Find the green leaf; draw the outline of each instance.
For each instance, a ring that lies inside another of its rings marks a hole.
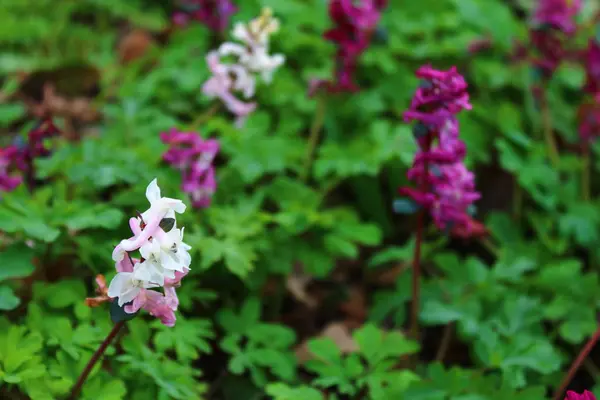
[[[21,243],[10,245],[0,253],[0,282],[7,279],[27,277],[33,272],[35,268],[32,262],[34,252],[31,248]]]
[[[0,310],[4,310],[7,311],[12,310],[19,306],[21,302],[19,298],[15,296],[13,290],[9,287],[5,285],[0,285]]]

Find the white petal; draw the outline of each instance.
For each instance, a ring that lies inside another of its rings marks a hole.
[[[160,199],[161,197],[161,193],[157,183],[157,179],[155,177],[155,179],[151,181],[146,190],[146,196],[148,200],[151,204]]]

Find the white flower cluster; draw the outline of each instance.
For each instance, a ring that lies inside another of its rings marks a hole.
[[[175,213],[183,213],[186,207],[181,200],[162,197],[156,179],[147,186],[146,195],[151,207],[136,218],[131,218],[129,224],[134,236],[119,243],[114,250],[112,256],[118,273],[109,285],[108,296],[112,298],[118,298],[118,305],[122,306],[133,301],[133,304],[125,310],[132,313],[143,307],[157,317],[168,315],[165,319],[174,318],[171,311],[176,309],[178,303],[174,289],[190,269],[191,257],[189,253],[191,247],[182,241],[184,229],[177,228]],[[138,250],[142,259],[132,258],[129,253]],[[145,289],[164,287],[165,294]]]
[[[207,61],[213,76],[204,84],[202,89],[204,94],[210,97],[219,97],[230,111],[238,116],[238,120],[242,120],[255,109],[256,105],[252,103],[247,103],[235,97],[231,91],[239,91],[246,100],[254,97],[256,85],[256,76],[260,75],[265,83],[271,83],[274,71],[285,62],[285,58],[282,54],[269,55],[269,40],[271,35],[279,30],[279,21],[273,17],[271,9],[265,8],[261,16],[246,24],[239,22],[235,24],[232,35],[236,39],[242,43],[225,42],[215,51],[208,52]],[[234,57],[235,61],[231,63],[223,63],[222,57]]]

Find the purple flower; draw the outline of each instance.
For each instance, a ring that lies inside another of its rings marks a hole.
[[[0,191],[9,192],[19,186],[22,181],[22,176],[14,174],[14,171],[17,167],[19,156],[20,158],[19,151],[15,146],[9,146],[5,148],[0,148]]]
[[[586,390],[582,394],[578,394],[572,391],[567,392],[565,400],[596,400],[596,397],[590,392]]]
[[[574,33],[576,26],[573,19],[581,9],[582,4],[581,0],[540,0],[533,16],[533,23],[542,27],[548,27],[570,34]]]
[[[455,116],[459,111],[472,109],[467,91],[467,83],[454,67],[447,71],[440,71],[424,65],[415,73],[422,81],[413,98],[409,110],[404,113],[404,121],[417,121],[414,132],[420,148],[408,173],[408,178],[419,183],[419,189],[404,187],[399,190],[401,194],[411,197],[414,202],[429,211],[437,227],[442,230],[448,230],[460,236],[467,236],[476,229],[478,233],[486,231],[470,218],[469,212],[474,202],[481,196],[475,189],[474,174],[467,170],[463,162],[466,152],[466,147],[459,137],[459,123]]]
[[[317,87],[326,87],[329,92],[355,91],[359,89],[353,79],[359,56],[368,48],[373,33],[380,19],[381,11],[386,5],[387,1],[383,0],[362,0],[358,2],[351,0],[331,0],[329,7],[329,15],[336,26],[325,33],[323,37],[337,44],[336,61],[336,77],[335,82],[319,81]],[[311,87],[308,93],[314,92],[315,87]]]
[[[595,99],[581,105],[578,112],[579,126],[579,133],[581,141],[585,143],[591,143],[600,133],[600,99]]]
[[[211,203],[213,195],[216,189],[215,169],[213,165],[214,159],[219,151],[220,146],[217,140],[213,139],[203,140],[196,132],[181,132],[175,129],[171,129],[170,131],[161,133],[161,140],[170,147],[162,157],[165,161],[182,172],[183,180],[182,189],[190,195],[193,207],[202,208],[208,207]]]
[[[185,25],[191,20],[195,20],[201,22],[214,31],[221,32],[226,30],[231,16],[237,11],[237,7],[229,0],[180,0],[182,10],[173,14],[173,21],[178,25]]]
[[[544,77],[549,78],[554,72],[566,55],[566,51],[564,42],[565,36],[570,36],[576,31],[576,26],[573,20],[581,8],[581,0],[540,0],[540,1],[533,17],[533,22],[534,26],[530,31],[530,39],[533,46],[540,55],[534,58],[534,63],[541,71]]]
[[[594,95],[600,94],[600,43],[594,39],[590,39],[588,47],[586,51],[586,65],[585,63],[587,80],[584,89],[588,93]]]
[[[12,145],[5,148],[0,148],[0,191],[12,191],[23,181],[23,177],[18,174],[14,174],[15,170],[23,172],[28,183],[32,185],[35,180],[34,161],[36,158],[49,156],[51,153],[51,149],[47,147],[47,139],[57,136],[60,132],[50,118],[43,120],[38,126],[29,132],[27,141],[23,141],[17,145]]]

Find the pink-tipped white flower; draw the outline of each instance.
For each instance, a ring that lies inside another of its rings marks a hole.
[[[114,299],[128,313],[135,313],[141,308],[158,318],[167,326],[173,326],[176,319],[174,312],[177,308],[178,300],[174,289],[179,286],[181,279],[190,271],[191,257],[188,251],[192,248],[183,241],[184,228],[176,228],[175,214],[185,212],[185,206],[180,200],[162,197],[155,178],[148,187],[146,194],[151,207],[139,217],[130,219],[129,224],[134,236],[121,242],[113,252],[113,258],[116,262],[115,266],[118,272],[109,285],[107,296]],[[132,251],[139,251],[141,259],[130,257]],[[152,289],[163,287],[164,294]]]
[[[277,19],[273,18],[270,9],[265,9],[261,16],[246,24],[237,22],[231,35],[241,43],[231,42],[225,42],[215,51],[209,52],[206,58],[212,76],[203,85],[202,92],[210,98],[219,98],[231,113],[237,116],[237,125],[241,126],[249,114],[255,110],[257,103],[241,101],[234,93],[238,91],[246,100],[254,97],[256,82],[256,76],[260,76],[265,83],[270,83],[275,70],[285,63],[285,58],[282,54],[269,55],[269,43],[270,35],[276,32],[280,26]],[[231,57],[235,60],[230,63],[224,63],[221,59],[225,57]]]

